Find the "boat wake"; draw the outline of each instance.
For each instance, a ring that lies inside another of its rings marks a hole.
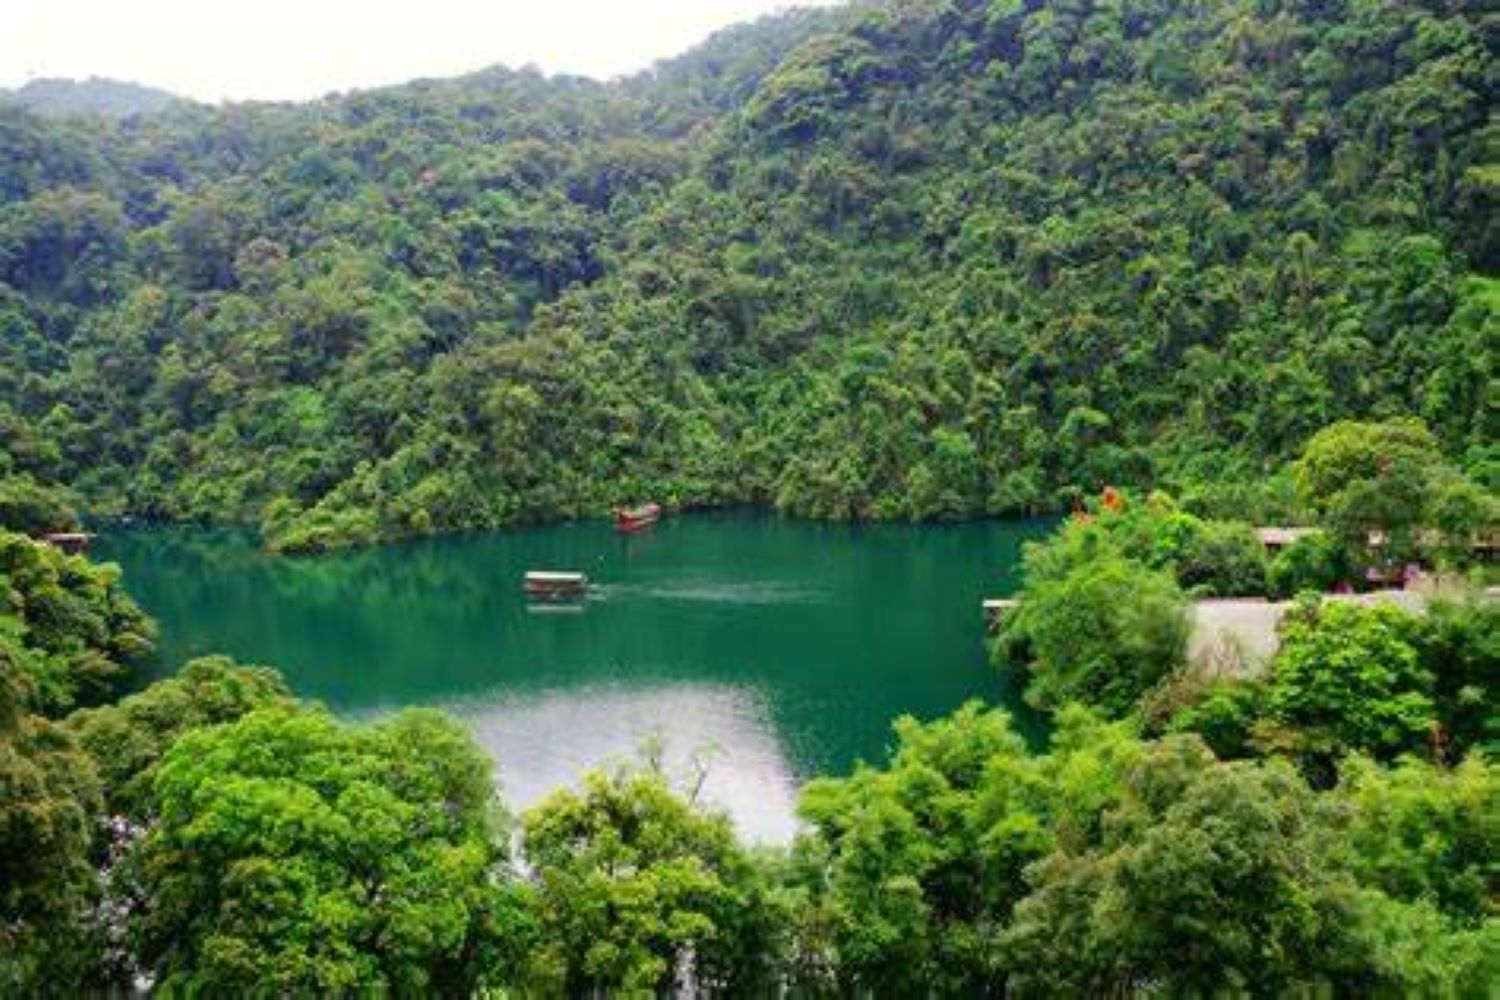
[[[825,592],[805,585],[782,581],[743,581],[670,584],[618,584],[599,587],[598,592],[605,600],[651,600],[700,603],[746,605],[802,605],[826,603],[828,596]]]

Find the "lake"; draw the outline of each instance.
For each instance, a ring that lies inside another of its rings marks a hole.
[[[96,556],[122,565],[128,589],[161,626],[160,672],[168,672],[189,657],[216,652],[279,668],[299,695],[320,700],[345,717],[366,718],[409,705],[438,706],[464,719],[496,761],[501,788],[512,807],[523,808],[592,766],[633,758],[650,742],[684,781],[705,766],[704,798],[729,810],[746,837],[768,843],[790,838],[796,787],[813,775],[846,773],[860,760],[883,761],[896,716],[934,717],[976,697],[1017,708],[1016,700],[986,659],[980,601],[1014,592],[1021,543],[1047,533],[1049,521],[990,521],[943,525],[832,525],[740,511],[674,516],[637,535],[620,535],[604,520],[451,537],[310,558],[271,557],[243,533],[175,528],[114,529],[97,540]],[[520,581],[528,569],[580,570],[596,585],[581,608],[529,605]],[[1035,736],[1038,720],[1020,711],[1021,728]]]

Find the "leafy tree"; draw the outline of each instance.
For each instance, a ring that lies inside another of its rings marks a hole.
[[[100,801],[100,781],[89,757],[60,725],[27,712],[30,679],[16,661],[25,654],[13,637],[0,630],[0,984],[14,994],[76,989],[87,983],[94,949],[88,916],[99,890],[89,855],[93,819]]]
[[[1466,557],[1473,534],[1494,519],[1487,498],[1445,463],[1436,439],[1423,423],[1413,419],[1393,419],[1382,423],[1340,422],[1323,429],[1310,440],[1295,468],[1298,490],[1304,501],[1334,528],[1351,552],[1368,554],[1378,546],[1380,559],[1388,562],[1409,558],[1428,543],[1422,532],[1442,529],[1442,545],[1451,553]]]
[[[1176,563],[1176,575],[1181,585],[1192,593],[1206,597],[1226,597],[1265,594],[1267,587],[1267,563],[1264,546],[1248,525],[1226,522],[1204,522],[1201,528],[1190,537]]]
[[[20,535],[0,531],[0,634],[15,639],[9,669],[25,675],[27,708],[45,715],[59,715],[77,703],[106,695],[135,661],[151,648],[155,627],[122,590],[118,567],[96,565]]]
[[[862,768],[850,778],[814,780],[804,791],[798,810],[811,825],[813,834],[799,843],[795,870],[813,902],[804,912],[803,938],[827,943],[804,959],[811,967],[802,974],[815,981],[818,969],[834,967],[841,985],[892,993],[933,988],[954,992],[975,989],[993,978],[988,943],[998,920],[1020,896],[1020,872],[1049,842],[1038,815],[1042,776],[1004,714],[971,703],[949,718],[925,725],[905,717],[895,724],[898,746],[886,771]],[[1001,775],[1008,781],[1006,799],[980,800]]]
[[[502,887],[504,855],[497,841],[495,793],[488,760],[458,725],[435,713],[411,710],[372,726],[346,726],[317,711],[276,708],[254,712],[233,723],[189,731],[169,747],[155,777],[152,811],[159,818],[133,858],[148,904],[132,921],[137,955],[163,988],[211,990],[298,989],[341,990],[368,988],[468,991],[480,980],[479,962],[493,944],[486,937],[510,923],[504,916],[517,902]]]
[[[1462,992],[1491,971],[1495,922],[1472,908],[1483,899],[1484,871],[1494,858],[1492,765],[1478,757],[1434,783],[1432,766],[1409,762],[1393,773],[1367,760],[1350,765],[1339,789],[1316,792],[1286,760],[1220,762],[1193,734],[1143,741],[1128,723],[1107,723],[1076,705],[1061,711],[1049,751],[1031,755],[1013,734],[1003,714],[970,704],[951,717],[923,725],[903,719],[889,765],[809,784],[800,807],[810,826],[795,847],[788,871],[796,905],[793,981],[825,991],[996,993],[1031,995],[1074,993],[1355,990]]]
[[[1310,603],[1289,614],[1283,625],[1282,646],[1272,663],[1267,692],[1268,716],[1297,730],[1294,744],[1311,757],[1327,761],[1349,750],[1362,750],[1384,758],[1429,747],[1438,720],[1433,695],[1434,679],[1415,644],[1420,626],[1411,614],[1389,604],[1366,607],[1344,602]]]
[[[207,657],[190,661],[176,674],[114,704],[78,711],[69,716],[65,726],[92,757],[103,781],[106,810],[139,822],[148,819],[154,799],[154,783],[159,763],[176,740],[190,730],[231,722],[257,709],[291,705],[291,697],[279,675],[269,668],[237,666],[226,657]]]
[[[896,722],[897,745],[887,770],[863,768],[846,779],[820,779],[806,788],[799,808],[812,830],[797,843],[790,872],[805,899],[797,927],[800,978],[822,986],[890,992],[938,988],[948,993],[1003,989],[1012,967],[996,944],[1015,907],[1027,896],[1029,867],[1060,845],[1087,843],[1098,836],[1101,815],[1117,803],[1119,778],[1139,756],[1139,744],[1125,724],[1105,724],[1077,706],[1061,712],[1051,755],[1033,756],[1012,730],[1006,714],[971,703],[949,718],[922,725],[908,718]]]
[[[1465,601],[1433,601],[1418,624],[1413,640],[1420,653],[1422,665],[1434,678],[1434,701],[1443,726],[1441,751],[1449,760],[1456,760],[1474,748],[1493,754],[1500,746],[1500,717],[1495,700],[1496,665],[1500,663],[1500,609],[1484,598],[1475,597]]]
[[[1363,757],[1346,763],[1335,796],[1341,811],[1334,842],[1341,861],[1364,883],[1407,902],[1428,901],[1453,920],[1474,926],[1490,914],[1494,884],[1493,861],[1500,856],[1500,779],[1491,763],[1473,756],[1449,770],[1408,757],[1388,770]]]
[[[1254,725],[1265,709],[1265,687],[1257,681],[1214,679],[1188,703],[1171,714],[1164,727],[1167,732],[1197,734],[1219,758],[1231,759],[1250,755],[1253,749]]]
[[[1185,656],[1190,620],[1183,596],[1171,576],[1109,554],[1067,570],[1061,577],[1035,577],[1028,558],[1028,579],[1018,607],[1005,624],[995,649],[1002,663],[1027,671],[1026,698],[1038,706],[1055,707],[1074,699],[1118,715],[1129,711],[1137,699],[1178,665]]]
[[[52,532],[77,531],[80,525],[76,514],[57,489],[43,485],[27,474],[8,476],[0,474],[0,530],[35,536]]]
[[[1034,891],[1020,906],[1005,939],[1017,986],[1027,991],[1108,991],[1155,987],[1184,992],[1233,988],[1272,991],[1315,980],[1323,970],[1326,942],[1338,929],[1335,888],[1321,866],[1310,792],[1290,768],[1216,762],[1198,743],[1178,741],[1157,744],[1126,778],[1123,802],[1102,842],[1089,851],[1055,853],[1033,870]]]
[[[1347,550],[1336,536],[1319,531],[1297,539],[1278,553],[1271,562],[1268,576],[1269,588],[1273,596],[1287,600],[1304,591],[1323,593],[1331,592],[1340,584],[1348,584],[1354,576]]]
[[[523,816],[526,860],[536,884],[536,916],[541,938],[529,961],[529,977],[541,990],[571,993],[601,989],[647,994],[665,989],[685,974],[703,988],[732,991],[768,985],[776,969],[777,913],[771,890],[759,865],[735,840],[727,817],[704,812],[673,792],[656,770],[621,770],[586,774],[581,791],[558,791]]]

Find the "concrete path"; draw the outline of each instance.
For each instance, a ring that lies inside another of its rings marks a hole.
[[[1263,674],[1279,647],[1278,625],[1294,602],[1272,602],[1261,599],[1196,600],[1193,604],[1194,629],[1189,642],[1188,659],[1190,664],[1208,672],[1225,676],[1252,677]],[[1360,595],[1325,595],[1324,601],[1356,603],[1367,606],[1391,604],[1419,614],[1439,592],[1432,589],[1379,591]],[[1485,593],[1490,601],[1497,597],[1493,588]]]

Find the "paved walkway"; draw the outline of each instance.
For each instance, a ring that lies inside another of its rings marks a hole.
[[[1272,602],[1261,599],[1213,599],[1193,602],[1194,630],[1189,642],[1188,660],[1191,664],[1211,672],[1228,676],[1252,677],[1263,673],[1279,647],[1278,625],[1293,602]],[[1461,592],[1420,588],[1411,590],[1380,591],[1359,595],[1325,595],[1324,600],[1367,605],[1392,604],[1412,612],[1422,612],[1435,596],[1460,596]],[[1491,587],[1486,593],[1487,600],[1500,598],[1500,590]]]

